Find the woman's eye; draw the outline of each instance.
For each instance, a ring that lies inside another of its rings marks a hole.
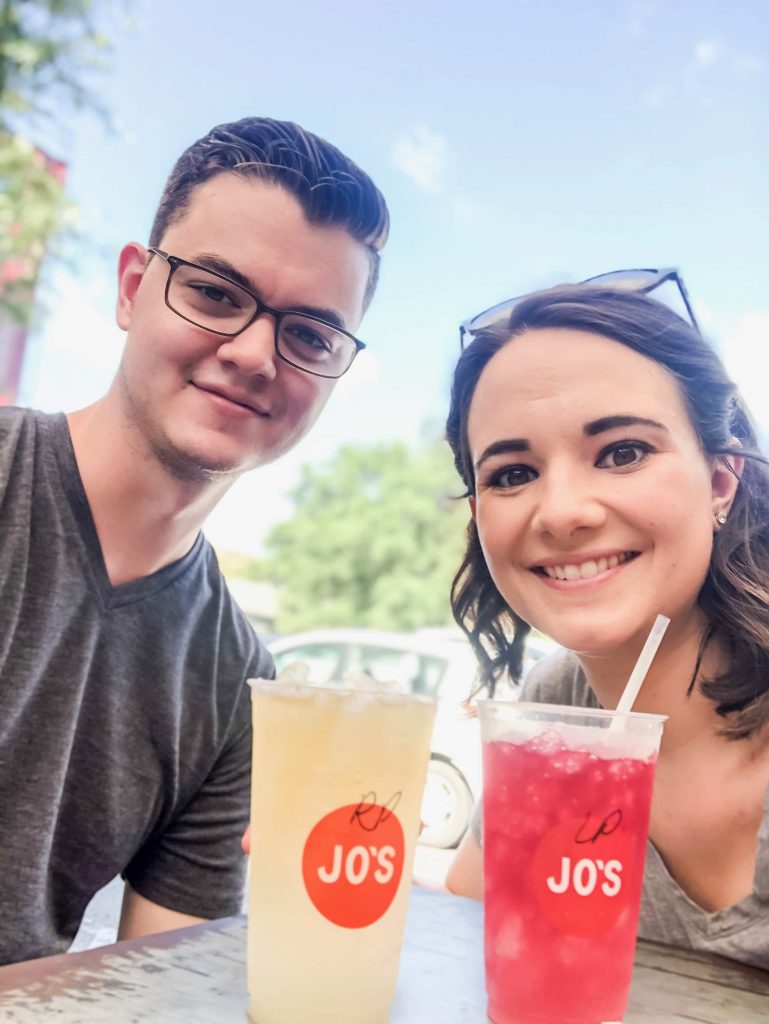
[[[494,488],[507,489],[515,488],[527,483],[536,478],[536,473],[531,467],[525,466],[509,466],[500,469],[494,472],[489,479],[487,486]]]
[[[596,464],[600,468],[625,468],[644,461],[652,450],[650,446],[639,442],[621,442],[610,447],[601,454]]]

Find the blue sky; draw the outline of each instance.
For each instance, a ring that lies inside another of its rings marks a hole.
[[[217,123],[255,113],[295,120],[338,145],[370,173],[388,198],[393,223],[379,291],[359,333],[370,345],[341,384],[318,424],[294,454],[241,480],[210,519],[208,531],[214,543],[256,552],[268,525],[290,510],[284,496],[301,462],[326,458],[345,440],[416,439],[424,421],[441,422],[460,320],[506,297],[538,287],[627,266],[679,266],[707,332],[716,341],[766,431],[769,335],[769,8],[763,0],[737,2],[626,0],[578,5],[566,2],[360,2],[292,0],[269,6],[241,0],[168,0],[160,5],[139,0],[105,16],[104,29],[115,43],[104,72],[94,81],[114,123],[111,131],[90,114],[69,118],[42,141],[69,163],[69,192],[79,205],[81,237],[69,268],[47,267],[42,297],[51,312],[38,329],[21,399],[44,409],[72,409],[99,397],[115,370],[123,337],[112,324],[115,259],[125,240],[145,241],[164,179],[181,150]]]

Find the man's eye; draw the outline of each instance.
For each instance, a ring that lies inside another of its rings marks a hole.
[[[640,442],[622,442],[614,445],[602,452],[596,464],[600,468],[625,468],[643,462],[652,450],[650,446]]]
[[[494,488],[507,489],[515,488],[530,482],[536,478],[537,474],[531,467],[525,466],[507,466],[493,472],[488,481],[487,486]]]
[[[214,304],[221,305],[227,304],[231,306],[237,307],[237,303],[232,296],[225,290],[215,285],[203,284],[205,285],[192,285],[193,290],[203,299]]]
[[[330,352],[332,347],[328,340],[321,334],[309,326],[293,323],[285,325],[284,332],[290,339],[294,345],[300,345],[321,352]]]
[[[325,338],[321,335],[310,329],[299,329],[295,332],[298,339],[303,343],[309,346],[321,349],[328,349],[328,345]]]

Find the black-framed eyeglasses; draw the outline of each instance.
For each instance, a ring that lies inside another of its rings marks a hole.
[[[579,282],[580,285],[604,285],[621,290],[639,291],[648,294],[667,285],[673,285],[675,290],[666,287],[665,293],[653,296],[688,318],[694,328],[699,332],[700,328],[694,314],[682,277],[676,268],[636,268],[614,271],[598,275]],[[528,296],[522,295],[504,301],[463,322],[460,326],[460,346],[463,350],[478,331],[507,321],[517,304]]]
[[[365,348],[365,344],[339,326],[309,314],[273,308],[265,303],[253,292],[223,275],[200,265],[151,247],[148,251],[166,261],[170,267],[165,290],[165,303],[174,313],[190,323],[222,336],[233,337],[243,332],[264,312],[274,317],[276,354],[285,362],[312,375],[333,379],[339,378],[348,370],[359,351]]]

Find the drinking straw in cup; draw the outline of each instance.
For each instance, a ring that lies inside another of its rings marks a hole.
[[[633,965],[655,763],[665,716],[610,710],[486,700],[479,701],[484,767],[483,841],[484,857],[486,975],[490,1018],[495,1024],[595,1024],[623,1019]],[[645,667],[630,675],[636,693],[665,629],[655,624],[653,646],[644,646]]]

